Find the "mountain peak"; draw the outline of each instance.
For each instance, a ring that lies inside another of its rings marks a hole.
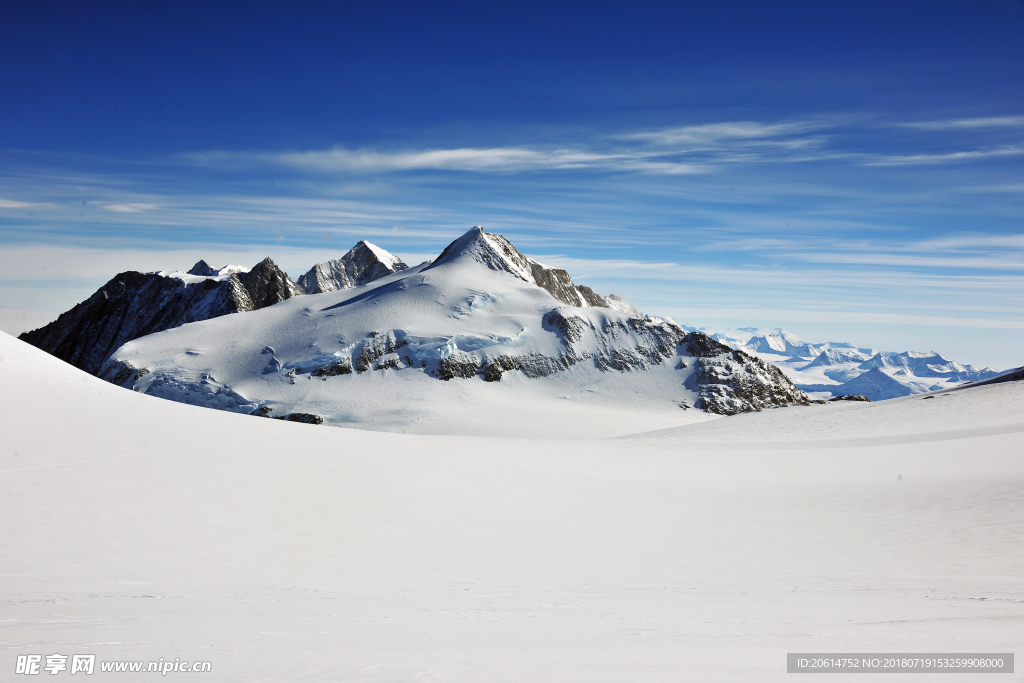
[[[359,286],[409,268],[401,259],[378,246],[362,239],[341,258],[317,264],[297,280],[297,284],[306,294],[316,294]]]
[[[604,298],[588,287],[575,285],[566,270],[546,266],[523,255],[503,235],[485,232],[478,224],[448,245],[437,258],[426,270],[444,266],[462,264],[480,264],[491,270],[506,272],[528,283],[533,284],[545,290],[560,303],[575,307],[595,307],[608,308],[639,315],[638,311],[613,295]]]
[[[360,240],[343,258],[348,260],[363,259],[370,261],[374,260],[388,267],[393,272],[409,268],[401,259],[382,248],[374,244],[364,240]]]
[[[448,245],[428,269],[458,262],[476,262],[492,270],[505,271],[529,283],[535,283],[529,259],[522,255],[506,238],[499,234],[485,232],[482,226],[475,226]]]
[[[200,260],[186,273],[190,275],[209,277],[217,275],[218,271],[207,264],[204,260]]]

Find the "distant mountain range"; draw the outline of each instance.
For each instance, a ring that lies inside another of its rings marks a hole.
[[[876,401],[949,388],[965,383],[988,379],[999,374],[997,370],[961,364],[934,352],[890,352],[838,342],[809,343],[789,333],[776,329],[747,328],[725,332],[712,332],[704,329],[711,337],[733,348],[745,351],[777,366],[801,389],[815,398],[829,398],[842,395],[859,394]]]

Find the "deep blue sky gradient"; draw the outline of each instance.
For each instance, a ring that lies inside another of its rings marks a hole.
[[[702,326],[778,325],[812,339],[837,338],[895,350],[932,348],[969,362],[1019,366],[1024,330],[1024,2],[977,3],[288,3],[6,3],[0,9],[0,245],[5,251],[0,328],[13,332],[47,321],[127,264],[117,254],[162,253],[178,258],[267,252],[297,272],[365,237],[409,258],[429,256],[475,222],[507,235],[527,253],[569,267],[578,280],[626,295],[646,310]]]

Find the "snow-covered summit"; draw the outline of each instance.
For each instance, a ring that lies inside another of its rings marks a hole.
[[[480,225],[473,228],[449,244],[427,269],[432,269],[451,264],[460,264],[473,263],[482,265],[492,270],[507,272],[526,282],[534,283],[530,262],[503,236],[493,233],[486,233]]]
[[[162,277],[178,279],[188,285],[200,283],[208,280],[221,281],[229,279],[231,275],[238,273],[248,273],[251,269],[240,265],[227,265],[217,269],[210,266],[203,260],[199,260],[189,271],[155,271],[151,273]]]
[[[641,316],[637,310],[615,295],[601,296],[589,287],[576,285],[567,271],[547,266],[522,254],[502,235],[484,232],[482,225],[475,227],[451,243],[428,268],[434,268],[452,264],[476,264],[492,270],[507,272],[524,281],[541,287],[563,304],[576,307],[595,307],[608,308]]]
[[[827,347],[808,364],[803,369],[805,370],[818,367],[829,367],[852,362],[859,362],[863,359],[859,354],[853,353],[844,353],[833,348]]]
[[[316,294],[359,286],[408,268],[402,260],[383,249],[367,241],[360,241],[341,258],[317,264],[297,280],[297,285],[307,294]]]

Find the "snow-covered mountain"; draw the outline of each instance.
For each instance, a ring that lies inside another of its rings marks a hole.
[[[968,382],[974,382],[996,376],[998,372],[991,368],[978,368],[953,361],[933,352],[890,352],[838,342],[808,343],[783,330],[746,329],[709,333],[711,337],[733,348],[743,350],[777,366],[802,390],[818,399],[859,393],[874,401],[949,388]]]
[[[341,258],[316,265],[298,279],[297,284],[306,294],[315,294],[363,285],[391,274],[409,268],[402,260],[383,249],[366,241],[360,241]]]
[[[473,402],[508,401],[508,419],[514,420],[516,403],[566,398],[597,407],[632,407],[681,415],[686,407],[725,415],[808,401],[777,368],[740,350],[731,349],[698,332],[688,332],[670,319],[642,316],[619,300],[576,286],[566,271],[548,268],[524,256],[503,237],[476,228],[454,241],[434,261],[399,271],[363,285],[294,298],[258,311],[197,322],[130,341],[114,352],[98,375],[116,384],[162,398],[238,412],[376,428],[430,431],[438,420],[459,419],[451,411],[473,412],[477,406],[460,406],[458,397],[473,393]]]

